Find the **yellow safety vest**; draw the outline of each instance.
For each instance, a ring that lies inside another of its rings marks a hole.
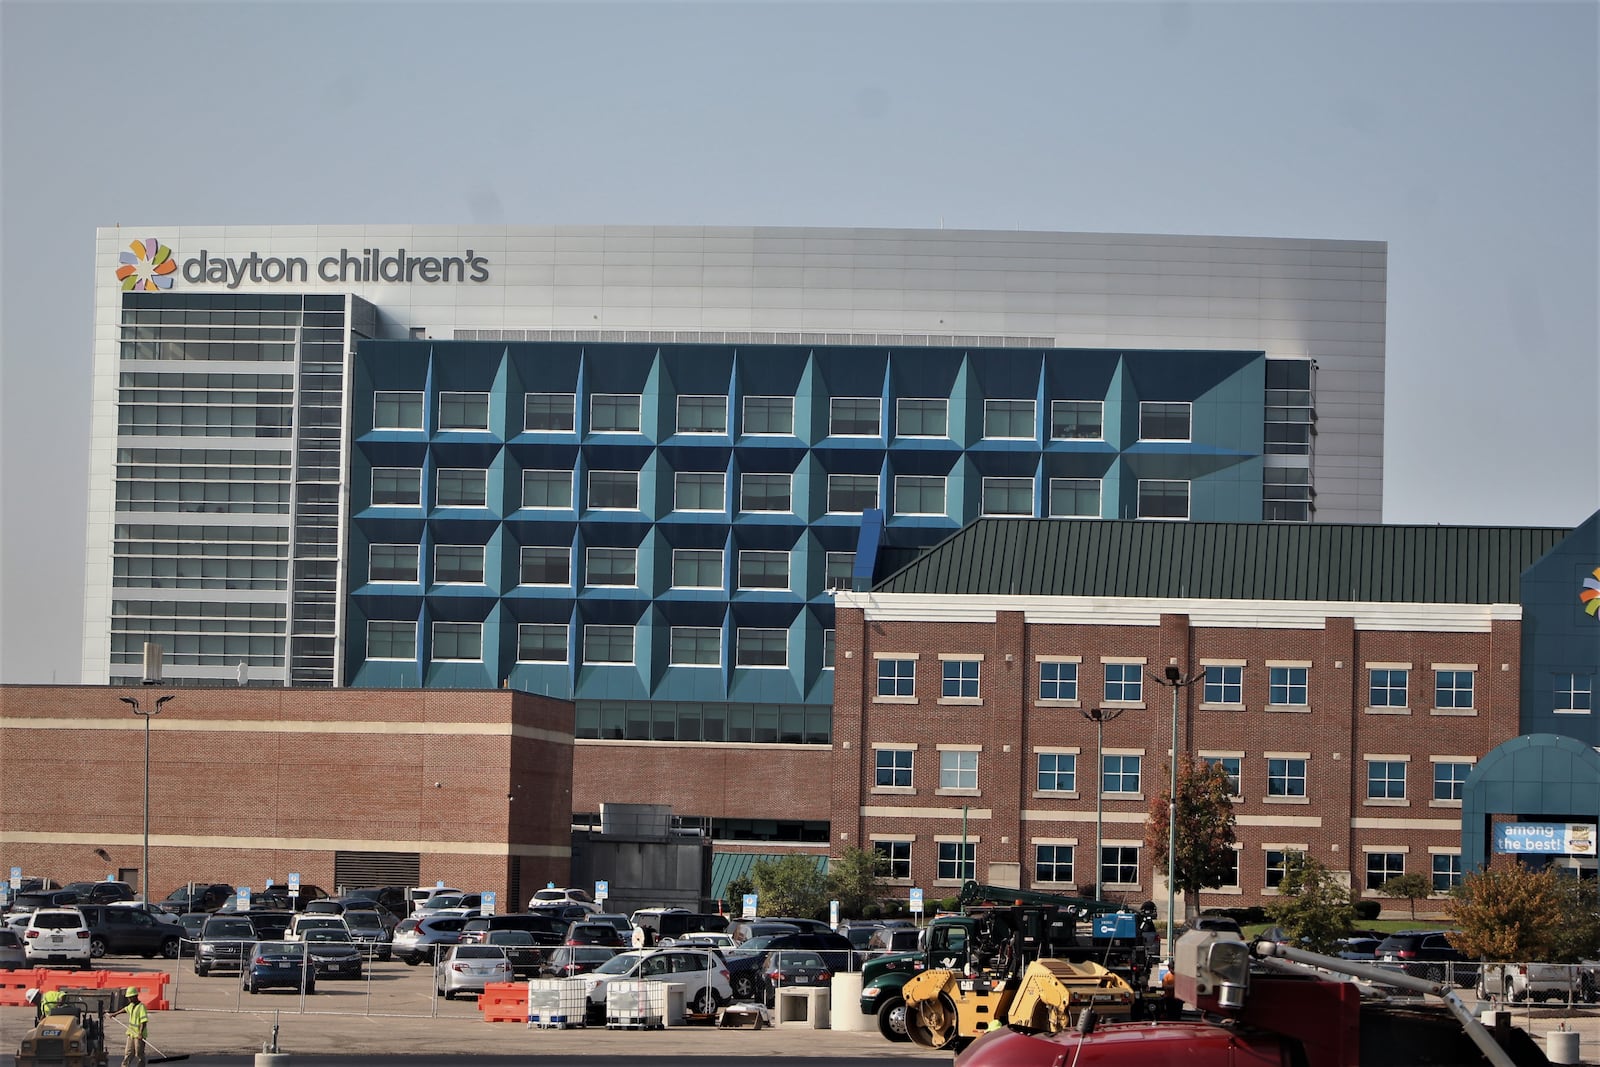
[[[58,990],[49,990],[42,995],[41,1004],[41,1011],[44,1016],[48,1016],[54,1012],[64,998],[62,992]]]
[[[130,1031],[142,1039],[146,1033],[148,1025],[148,1011],[142,1003],[134,1002],[128,1006],[127,1011]]]

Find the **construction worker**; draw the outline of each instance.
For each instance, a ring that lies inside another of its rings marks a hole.
[[[145,1041],[148,1027],[148,1011],[140,1000],[139,988],[127,986],[125,993],[128,1003],[114,1014],[126,1014],[126,1043],[121,1067],[145,1067],[146,1059]]]
[[[38,1017],[42,1019],[55,1013],[64,997],[61,989],[50,989],[42,992],[39,998]]]
[[[40,992],[37,988],[29,988],[25,990],[25,1005],[34,1007],[36,1012],[35,1025],[42,1016],[39,1008]]]

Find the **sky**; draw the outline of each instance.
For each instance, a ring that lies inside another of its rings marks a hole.
[[[1573,526],[1600,508],[1599,6],[1592,0],[1557,3],[1141,3],[456,3],[0,2],[0,683],[79,681],[90,402],[95,227],[321,223],[803,225],[1195,234],[1387,241],[1389,254],[1384,521],[1402,523]]]

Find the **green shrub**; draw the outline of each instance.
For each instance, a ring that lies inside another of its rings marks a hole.
[[[1353,902],[1352,905],[1355,917],[1358,921],[1372,921],[1378,918],[1382,905],[1380,901],[1371,899],[1362,899]]]

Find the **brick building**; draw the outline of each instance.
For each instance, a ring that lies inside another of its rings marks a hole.
[[[567,702],[508,691],[358,690],[9,686],[0,688],[0,851],[7,866],[58,879],[119,877],[139,886],[143,847],[144,723],[120,698],[136,698],[147,713],[159,695],[177,693],[150,722],[150,890],[158,896],[189,879],[258,887],[297,872],[306,885],[447,884],[498,891],[503,899],[525,903],[524,890],[552,880],[565,885],[570,859],[572,706]]]
[[[1287,855],[1305,852],[1348,879],[1357,896],[1374,896],[1390,876],[1421,872],[1442,892],[1462,877],[1462,805],[1477,761],[1521,732],[1524,648],[1519,576],[1567,538],[1566,530],[984,521],[973,524],[869,592],[838,594],[832,840],[873,846],[888,854],[897,882],[950,896],[963,878],[1049,890],[1082,891],[1100,881],[1108,897],[1165,901],[1165,869],[1153,869],[1145,824],[1166,790],[1175,717],[1180,751],[1223,764],[1234,784],[1238,842],[1233,884],[1201,894],[1203,907],[1260,903],[1274,895]],[[1594,816],[1581,800],[1564,813],[1527,799],[1493,817]],[[1161,684],[1169,667],[1194,682],[1175,688]],[[1575,586],[1561,592],[1582,618]],[[1094,866],[1097,819],[1100,826],[1100,871]]]

